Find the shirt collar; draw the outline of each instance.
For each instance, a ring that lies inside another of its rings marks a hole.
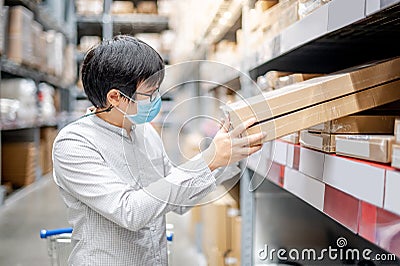
[[[96,124],[105,129],[113,132],[123,136],[124,137],[129,139],[131,138],[127,132],[125,128],[122,128],[111,124],[100,118],[96,115],[92,115],[87,118],[89,118]],[[131,130],[134,131],[135,129],[135,125],[132,125]]]

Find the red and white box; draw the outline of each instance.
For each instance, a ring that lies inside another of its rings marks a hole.
[[[301,146],[300,150],[299,171],[309,176],[317,179],[322,181],[324,168],[325,154],[321,152],[302,147]]]
[[[323,211],[324,203],[325,184],[298,171],[290,168],[286,166],[284,176],[284,188],[295,195],[311,205],[321,211]]]
[[[400,192],[400,172],[398,171],[387,170],[386,173],[385,197],[384,204],[384,209],[400,215],[400,196],[399,198]]]
[[[349,159],[337,156],[330,155],[326,155],[325,158],[323,176],[323,182],[361,200],[371,203],[379,207],[383,207],[385,179],[386,169],[378,167],[366,162],[353,159]]]

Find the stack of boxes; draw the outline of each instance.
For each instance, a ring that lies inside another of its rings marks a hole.
[[[52,30],[44,31],[43,26],[34,19],[33,12],[22,6],[13,6],[8,8],[8,16],[7,15],[7,8],[3,8],[0,16],[0,20],[4,20],[8,17],[8,23],[1,23],[0,34],[0,53],[5,53],[8,59],[20,65],[24,65],[30,68],[35,69],[41,72],[49,74],[66,81],[68,81],[70,85],[76,78],[74,46],[70,44],[66,45],[66,40],[63,34]],[[6,24],[8,26],[5,31],[2,31]]]
[[[49,173],[52,171],[52,146],[55,139],[58,131],[55,127],[44,127],[40,129],[40,149],[39,153],[40,161],[40,166],[42,171],[42,175]]]
[[[7,183],[11,184],[13,188],[17,188],[31,184],[35,181],[36,173],[36,167],[37,149],[35,146],[34,142],[7,142],[1,144],[1,169],[2,183]]]
[[[202,242],[203,250],[209,265],[222,266],[227,264],[232,265],[240,265],[240,241],[241,223],[238,208],[238,204],[228,193],[221,198],[201,207],[201,220],[203,227]]]
[[[268,141],[323,123],[340,118],[395,101],[400,99],[399,83],[398,79],[400,75],[400,58],[395,58],[367,66],[361,66],[339,73],[313,78],[306,81],[293,84],[277,90],[268,92],[240,101],[227,105],[227,109],[230,116],[232,127],[236,127],[244,121],[250,118],[255,118],[259,123],[247,130],[245,134],[252,134],[262,131],[267,134],[263,141]]]

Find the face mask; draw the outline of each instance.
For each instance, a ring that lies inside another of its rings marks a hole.
[[[161,105],[162,101],[160,96],[159,96],[152,102],[151,103],[149,99],[135,101],[137,105],[137,113],[132,115],[130,115],[125,112],[124,112],[118,108],[125,116],[130,121],[135,124],[142,124],[147,122],[151,122],[158,114],[161,108]]]

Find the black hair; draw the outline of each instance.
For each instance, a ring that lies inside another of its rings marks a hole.
[[[81,69],[82,79],[84,90],[88,98],[95,107],[100,108],[105,108],[107,104],[107,93],[114,88],[118,89],[128,96],[132,96],[141,82],[149,86],[159,86],[164,78],[165,66],[163,59],[153,48],[144,42],[134,37],[127,35],[118,35],[110,40],[106,40],[92,48],[86,53]]]

